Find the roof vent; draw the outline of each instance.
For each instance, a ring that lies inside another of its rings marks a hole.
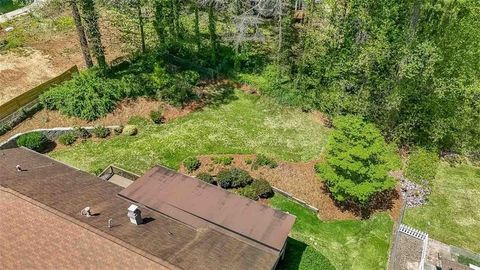
[[[128,210],[128,214],[127,214],[130,219],[130,222],[136,225],[142,224],[143,222],[143,220],[141,216],[141,211],[137,205],[133,204],[129,206]]]

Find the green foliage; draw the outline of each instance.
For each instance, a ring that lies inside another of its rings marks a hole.
[[[234,168],[230,169],[226,169],[219,172],[217,176],[217,181],[221,187],[226,189],[231,188],[237,188],[244,187],[252,183],[253,179],[249,174],[249,173],[243,170],[237,168]]]
[[[214,164],[220,164],[226,166],[231,165],[233,161],[233,157],[229,156],[216,156],[211,158]]]
[[[289,237],[287,241],[286,251],[284,259],[280,261],[278,267],[275,269],[282,270],[310,270],[315,269],[330,270],[334,270],[335,268],[327,258],[321,253],[313,247],[309,246],[302,242]]]
[[[48,138],[41,132],[32,132],[30,133],[24,134],[18,137],[17,140],[17,145],[25,147],[35,151],[40,152],[44,150],[47,146],[49,142]]]
[[[205,173],[201,173],[196,176],[196,178],[197,178],[205,182],[210,184],[214,184],[215,186],[216,182],[214,178],[211,174]]]
[[[127,125],[123,128],[122,133],[123,134],[127,136],[135,136],[138,132],[137,126],[136,125],[132,125],[130,124],[128,125]]]
[[[407,163],[406,170],[406,176],[411,180],[417,183],[422,184],[424,181],[428,183],[432,181],[435,177],[439,163],[439,159],[438,155],[434,152],[428,151],[423,148],[416,148],[410,155]]]
[[[73,132],[76,137],[82,139],[87,139],[91,137],[90,131],[89,133],[85,128],[79,127],[75,127]]]
[[[259,199],[259,197],[256,190],[250,185],[248,185],[246,186],[235,190],[235,191],[237,194],[245,197],[255,201]]]
[[[149,115],[152,121],[156,124],[160,124],[164,122],[165,120],[165,119],[162,114],[162,111],[156,110],[152,110]]]
[[[45,108],[52,110],[58,110],[65,115],[78,117],[85,120],[92,121],[112,111],[115,107],[117,102],[123,98],[122,90],[116,80],[100,77],[93,71],[86,71],[77,76],[73,79],[51,89],[40,96],[40,99]]]
[[[11,129],[10,125],[4,123],[0,123],[0,136],[5,134],[6,133]]]
[[[110,130],[104,126],[98,125],[97,126],[96,125],[92,131],[92,133],[96,136],[94,137],[101,138],[105,138],[110,134]]]
[[[196,170],[200,167],[201,164],[199,160],[195,157],[187,157],[183,162],[183,164],[187,171],[190,173]]]
[[[268,167],[272,169],[277,167],[278,166],[277,162],[273,160],[262,154],[259,155],[258,154],[254,160],[253,160],[252,164],[252,168],[254,169],[258,169],[258,168],[263,166]]]
[[[324,163],[319,164],[316,168],[336,200],[341,202],[348,201],[353,201],[365,205],[378,193],[386,190],[393,189],[395,185],[395,181],[388,175],[389,166],[388,162],[389,158],[389,154],[387,146],[383,137],[378,129],[372,124],[364,122],[362,118],[351,116],[342,116],[334,119],[334,131],[329,139],[326,150],[326,159]]]
[[[77,139],[76,133],[73,131],[69,132],[67,132],[59,136],[58,140],[61,144],[66,145],[72,145]]]
[[[258,197],[263,198],[268,198],[273,197],[274,193],[272,188],[269,182],[263,179],[259,179],[253,181],[250,186],[255,192]]]

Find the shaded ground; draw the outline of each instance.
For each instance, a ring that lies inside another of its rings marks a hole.
[[[432,238],[447,244],[465,248],[480,253],[480,235],[479,231],[480,225],[480,168],[467,165],[461,165],[457,167],[451,167],[448,163],[442,162],[438,170],[437,176],[432,182],[432,192],[426,205],[419,207],[406,209],[405,215],[403,223],[419,229],[428,233]]]

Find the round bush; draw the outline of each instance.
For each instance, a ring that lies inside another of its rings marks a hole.
[[[199,168],[201,164],[199,160],[195,157],[190,157],[186,159],[183,162],[184,167],[185,167],[190,174],[192,172]]]
[[[430,182],[434,179],[436,175],[439,162],[439,157],[435,152],[431,152],[422,148],[417,148],[411,153],[407,163],[406,172],[406,176],[411,180],[419,184],[422,184]]]
[[[133,136],[137,134],[138,132],[138,130],[136,126],[134,125],[127,125],[123,128],[123,132],[122,133],[128,136]]]
[[[78,138],[82,139],[86,139],[90,138],[91,134],[84,128],[80,127],[76,127],[74,130],[74,135]]]
[[[232,168],[234,169],[229,169],[220,171],[217,177],[217,181],[223,189],[224,188],[234,188],[243,187],[249,184],[253,181],[253,179],[249,174],[249,173],[243,170],[236,168]]]
[[[100,126],[95,126],[92,132],[97,138],[105,138],[110,134],[110,130],[108,128],[98,125]]]
[[[76,136],[75,132],[71,131],[72,132],[63,133],[65,134],[60,135],[58,139],[61,144],[66,145],[71,145],[77,140],[77,136]]]
[[[117,126],[119,127],[115,127],[114,130],[115,135],[119,135],[122,134],[124,127],[122,126]]]
[[[252,200],[258,200],[259,198],[259,197],[255,189],[250,185],[251,186],[248,186],[241,188],[236,191],[236,193],[240,195],[248,198]]]
[[[216,182],[213,176],[207,173],[201,173],[196,176],[196,178],[197,178],[207,183],[214,184],[216,184]]]
[[[152,121],[156,124],[162,124],[165,120],[165,118],[163,116],[161,111],[156,110],[152,110],[150,113],[150,117]]]
[[[24,134],[20,136],[17,140],[17,145],[25,147],[35,151],[41,151],[45,149],[49,142],[48,138],[42,133],[40,132],[32,132],[30,133]]]
[[[255,192],[256,195],[261,198],[269,198],[273,196],[274,194],[273,190],[269,182],[263,179],[257,179],[259,180],[254,180],[250,186]]]

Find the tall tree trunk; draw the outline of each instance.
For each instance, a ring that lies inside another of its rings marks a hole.
[[[211,46],[211,57],[212,63],[216,63],[217,59],[218,45],[218,40],[216,32],[216,20],[214,8],[214,4],[210,3],[208,7],[208,25],[210,38]]]
[[[77,0],[71,0],[69,3],[71,7],[72,15],[76,28],[79,39],[80,45],[85,63],[87,68],[89,68],[93,67],[93,62],[91,57],[85,32],[81,19],[77,4]]]
[[[140,34],[141,38],[141,45],[142,53],[145,53],[146,51],[146,44],[145,39],[144,24],[143,17],[141,0],[137,0],[137,9],[139,21]]]
[[[155,21],[154,23],[158,38],[159,42],[160,45],[164,45],[166,42],[165,21],[165,16],[164,12],[165,12],[163,0],[156,0],[155,3]]]
[[[195,32],[195,40],[198,53],[201,49],[201,38],[200,34],[199,17],[199,9],[198,4],[195,0],[194,2],[194,6],[195,18],[194,22]]]
[[[99,17],[95,9],[95,5],[93,0],[80,0],[80,5],[82,13],[82,18],[86,25],[86,31],[89,42],[93,47],[93,52],[99,66],[102,70],[106,70],[108,66],[107,66],[104,49],[101,39],[101,34],[98,21]]]

